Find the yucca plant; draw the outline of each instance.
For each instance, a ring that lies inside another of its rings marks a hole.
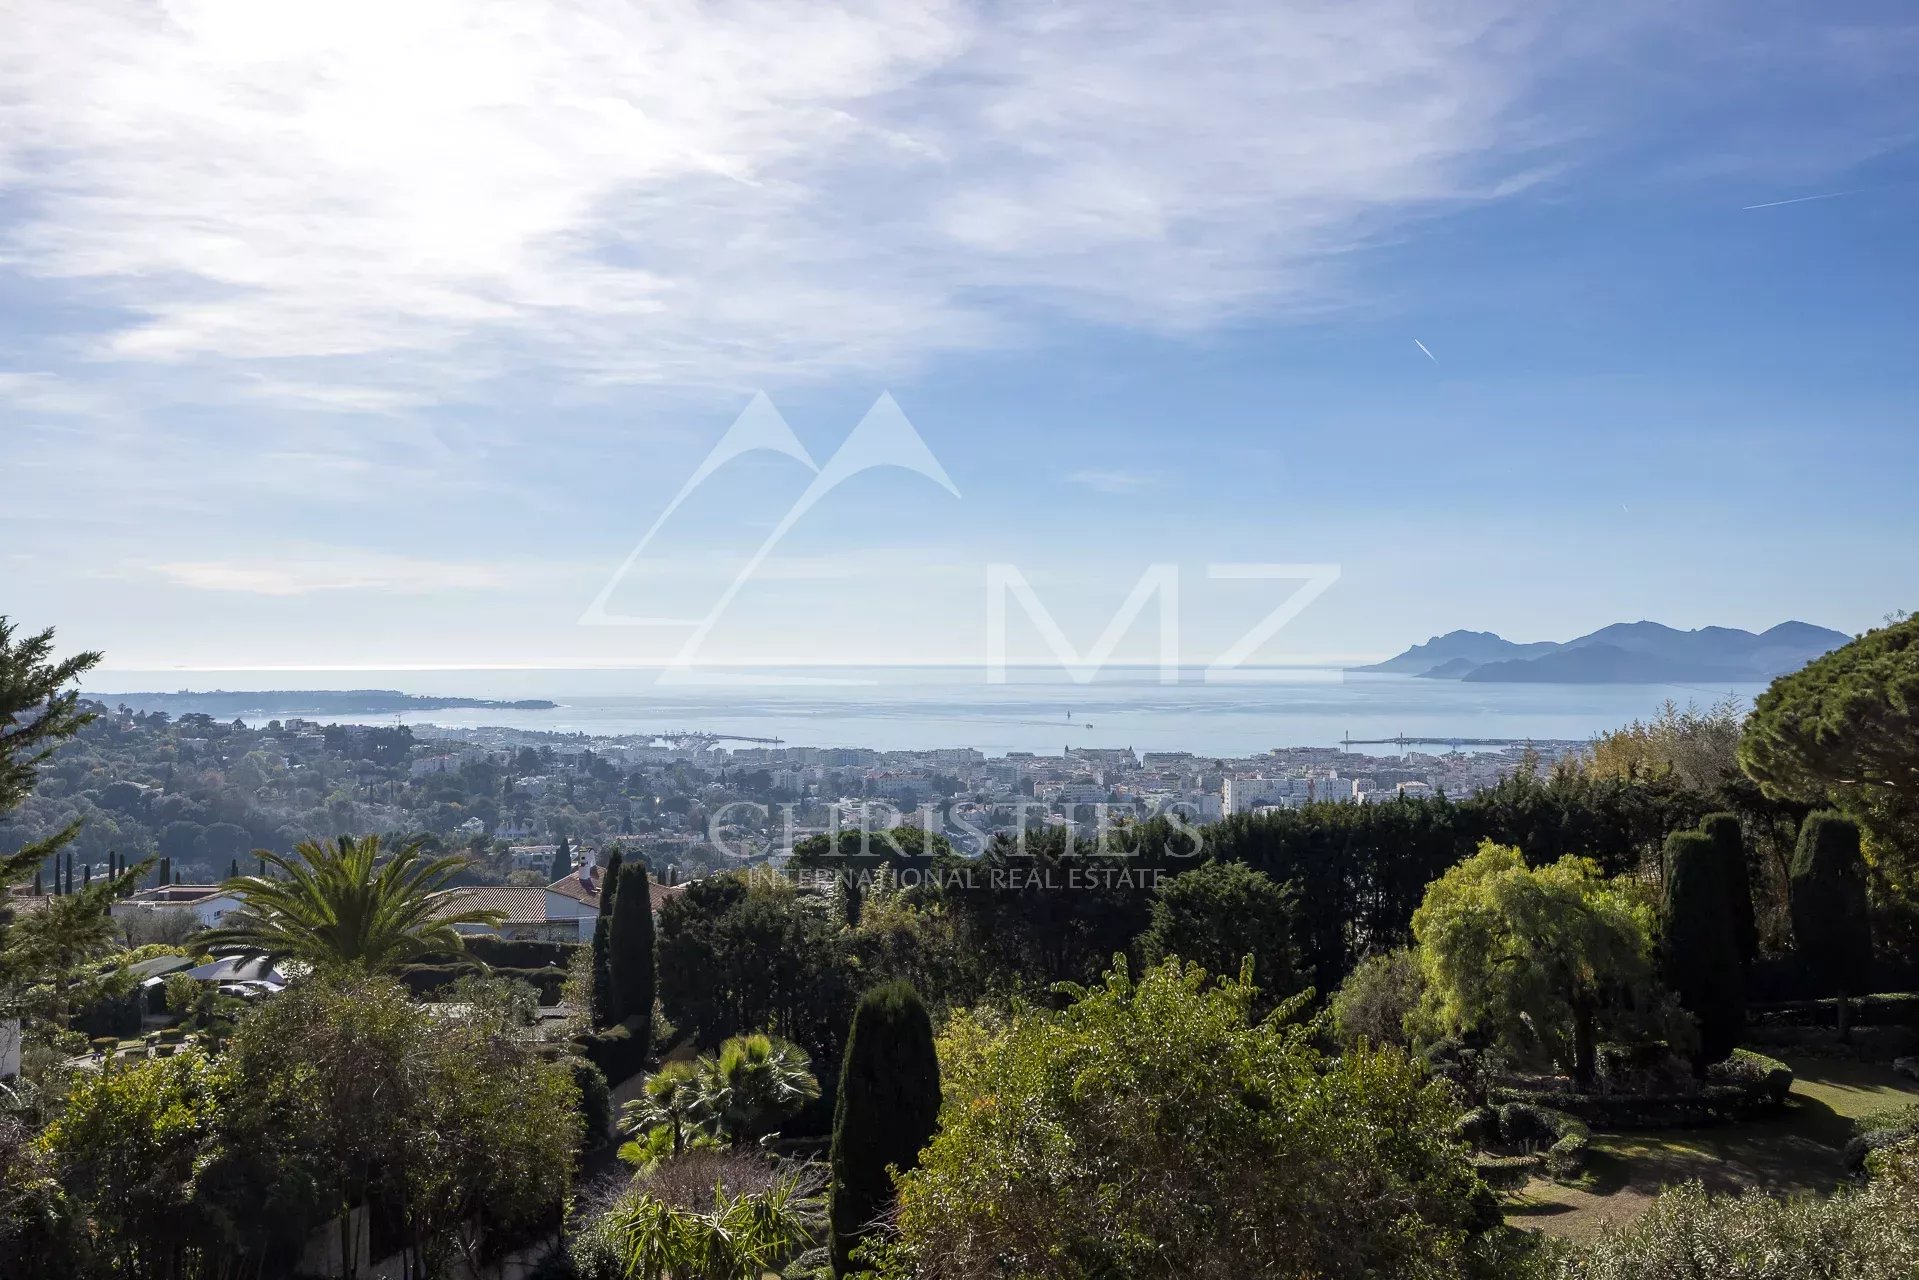
[[[822,1239],[824,1228],[823,1182],[817,1170],[797,1167],[782,1170],[767,1189],[736,1193],[719,1184],[714,1187],[711,1209],[685,1207],[645,1193],[613,1206],[606,1225],[617,1242],[627,1277],[637,1280],[756,1280],[789,1264]]]
[[[417,840],[401,844],[383,856],[378,835],[357,839],[342,835],[335,844],[304,842],[290,855],[261,850],[257,855],[285,877],[243,876],[226,881],[223,890],[241,898],[245,905],[221,927],[200,936],[209,950],[257,955],[275,961],[292,959],[320,968],[357,967],[372,971],[392,970],[421,956],[461,951],[465,945],[456,925],[496,926],[504,917],[495,909],[446,912],[447,881],[467,863],[463,855],[429,856]]]

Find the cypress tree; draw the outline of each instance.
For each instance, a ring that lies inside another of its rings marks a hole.
[[[555,852],[549,871],[549,882],[557,882],[572,873],[572,865],[570,843],[564,835]]]
[[[855,1271],[850,1253],[893,1202],[893,1188],[888,1166],[904,1172],[916,1167],[920,1153],[935,1133],[942,1095],[931,1020],[911,983],[896,981],[870,989],[860,1000],[845,1047],[837,1095],[830,1159],[829,1218],[833,1273],[837,1278]]]
[[[1700,1042],[1694,1068],[1702,1072],[1707,1065],[1724,1060],[1737,1046],[1745,1028],[1744,979],[1736,924],[1729,906],[1730,891],[1723,852],[1709,836],[1696,830],[1671,833],[1665,845],[1667,868],[1664,951],[1666,981],[1698,1023]]]
[[[1742,963],[1749,965],[1757,955],[1757,929],[1753,906],[1749,863],[1741,823],[1735,814],[1721,812],[1708,815],[1700,824],[1700,830],[1712,841],[1720,859],[1728,894],[1728,908],[1732,916]]]
[[[91,881],[91,862],[83,864],[82,888],[90,887]]]
[[[42,870],[37,866],[34,873],[33,888],[33,896],[39,897],[44,895],[44,888]]]
[[[611,1020],[630,1025],[634,1042],[634,1061],[643,1063],[648,1055],[656,987],[654,934],[647,866],[644,859],[637,857],[621,866],[614,909],[610,919],[607,942]]]
[[[1858,826],[1838,813],[1829,811],[1810,814],[1802,826],[1790,874],[1790,905],[1796,949],[1820,993],[1838,996],[1837,1027],[1842,1040],[1849,1037],[1849,996],[1863,990],[1870,983],[1872,963],[1871,926]]]
[[[618,1021],[613,1014],[609,949],[611,932],[610,925],[618,893],[618,879],[623,860],[623,853],[616,848],[609,857],[601,876],[598,914],[591,941],[592,952],[593,998],[592,1020],[596,1027],[604,1028]]]
[[[240,876],[237,857],[231,860],[229,875],[229,879],[236,879]]]

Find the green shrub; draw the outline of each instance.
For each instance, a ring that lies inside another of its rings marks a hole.
[[[1453,1135],[1476,1150],[1481,1150],[1497,1141],[1499,1137],[1499,1120],[1497,1112],[1489,1107],[1481,1106],[1463,1113],[1453,1125]]]
[[[611,1093],[605,1073],[595,1063],[575,1056],[570,1061],[574,1082],[580,1093],[583,1141],[580,1148],[583,1153],[608,1143],[613,1111]]]
[[[1516,1190],[1524,1186],[1542,1165],[1541,1156],[1534,1155],[1480,1156],[1474,1159],[1474,1168],[1480,1179],[1489,1189],[1500,1191]]]
[[[1869,1158],[1878,1152],[1900,1146],[1913,1136],[1910,1131],[1898,1128],[1879,1128],[1857,1134],[1848,1141],[1844,1150],[1845,1167],[1853,1174],[1863,1174],[1866,1170]]]
[[[639,1019],[630,1020],[578,1038],[574,1043],[583,1057],[601,1070],[608,1082],[615,1087],[646,1068],[651,1036],[639,1034]],[[650,1018],[644,1028],[650,1031]]]
[[[1735,1050],[1727,1059],[1710,1070],[1708,1076],[1709,1081],[1729,1085],[1746,1091],[1757,1101],[1773,1107],[1784,1105],[1791,1090],[1794,1078],[1791,1068],[1778,1060],[1744,1048]]]
[[[1406,1045],[1410,1039],[1409,1024],[1418,1008],[1424,987],[1417,957],[1408,947],[1366,956],[1335,992],[1330,1007],[1335,1033],[1343,1045],[1349,1047],[1363,1040],[1376,1045]]]
[[[1546,1152],[1545,1165],[1548,1173],[1556,1179],[1569,1179],[1578,1177],[1584,1171],[1590,1148],[1590,1129],[1583,1122],[1567,1116],[1559,1137]]]
[[[1809,1196],[1775,1197],[1757,1193],[1713,1196],[1695,1182],[1664,1191],[1638,1220],[1570,1251],[1553,1269],[1562,1280],[1806,1280],[1810,1277],[1843,1277],[1847,1280],[1908,1280],[1919,1272],[1919,1233],[1912,1225],[1919,1212],[1919,1156],[1896,1147],[1878,1153],[1880,1175],[1860,1190],[1842,1190],[1829,1199]]]

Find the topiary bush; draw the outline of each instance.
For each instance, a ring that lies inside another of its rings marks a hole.
[[[1473,1167],[1481,1181],[1490,1189],[1497,1191],[1514,1191],[1523,1187],[1544,1162],[1538,1154],[1507,1156],[1479,1156],[1474,1159]]]
[[[1781,1061],[1741,1047],[1735,1050],[1724,1062],[1715,1065],[1708,1073],[1708,1082],[1726,1085],[1744,1090],[1757,1103],[1772,1107],[1784,1106],[1794,1080],[1792,1069]]]

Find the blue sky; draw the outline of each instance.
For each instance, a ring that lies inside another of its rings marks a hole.
[[[107,651],[114,667],[648,664],[682,654],[688,628],[580,626],[581,612],[754,395],[764,391],[818,464],[888,392],[958,492],[898,468],[855,474],[797,520],[703,637],[700,662],[979,661],[985,648],[988,565],[1016,565],[1081,652],[1151,565],[1177,567],[1181,658],[1209,662],[1286,597],[1290,583],[1209,581],[1214,562],[1334,563],[1339,579],[1256,654],[1264,662],[1381,654],[1457,626],[1560,639],[1624,618],[1761,628],[1792,616],[1855,632],[1919,598],[1914,280],[1919,279],[1919,16],[1902,4],[1563,6],[1484,0],[1127,7],[752,3],[297,5],[225,0],[146,4],[29,0],[0,42],[0,611]],[[690,497],[609,599],[618,613],[702,617],[813,478],[794,458],[757,453],[728,465]],[[1040,632],[1015,610],[1009,656],[1044,657]],[[1151,659],[1159,636],[1144,616],[1114,656]]]

